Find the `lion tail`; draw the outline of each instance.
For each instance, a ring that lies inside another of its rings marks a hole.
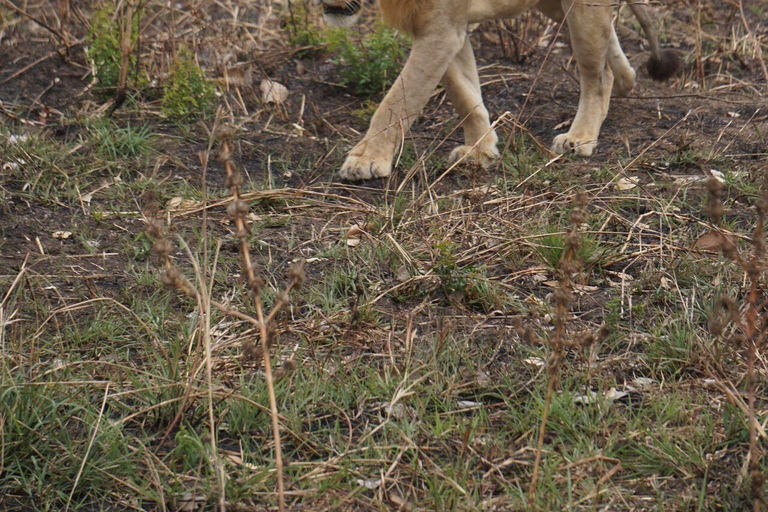
[[[654,80],[665,80],[679,73],[683,67],[683,62],[676,51],[668,49],[662,50],[660,46],[658,36],[654,28],[653,23],[645,5],[636,0],[629,0],[628,4],[631,10],[639,22],[649,42],[651,56],[646,66],[649,74]]]

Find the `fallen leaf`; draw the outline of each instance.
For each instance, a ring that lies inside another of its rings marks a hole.
[[[408,411],[406,407],[403,403],[399,402],[392,405],[386,403],[385,410],[387,415],[395,418],[396,419],[401,420],[405,418]]]
[[[201,494],[196,495],[186,491],[180,498],[178,498],[176,510],[180,512],[193,512],[201,508],[205,505],[206,501],[205,495]]]
[[[469,409],[473,408],[480,407],[483,405],[482,403],[468,400],[459,400],[457,403],[458,407],[460,410]]]
[[[30,137],[26,134],[22,134],[16,135],[17,134],[12,134],[7,137],[8,144],[9,143],[10,144],[17,145],[27,141]]]
[[[683,186],[688,185],[706,180],[707,178],[703,176],[696,176],[685,175],[681,176],[671,176],[674,180],[675,185]]]
[[[262,96],[262,100],[266,103],[271,103],[280,105],[286,101],[289,95],[289,92],[285,85],[266,79],[260,83],[260,91]]]
[[[359,225],[355,224],[351,226],[350,226],[347,231],[347,237],[350,238],[359,238],[359,235],[363,232]]]
[[[728,235],[718,231],[709,231],[700,236],[693,244],[693,248],[698,251],[719,253],[725,248],[735,249],[738,239],[732,235]]]
[[[376,489],[382,485],[382,479],[370,480],[366,480],[358,479],[357,482],[359,486],[372,490]]]
[[[640,389],[647,388],[651,386],[655,383],[654,379],[646,377],[638,377],[633,380],[630,384],[632,388],[636,389]]]
[[[617,180],[616,184],[616,188],[621,191],[627,191],[636,188],[640,180],[637,176],[632,176],[628,177],[623,177]]]
[[[599,287],[595,286],[574,284],[573,287],[574,291],[580,294],[585,294],[598,291]]]
[[[628,396],[629,393],[625,391],[620,391],[615,388],[610,388],[605,394],[605,398],[610,401],[613,402],[617,401],[624,397]]]
[[[724,184],[725,182],[725,177],[724,173],[715,169],[712,169],[708,172],[710,172],[711,176],[718,180],[719,182]]]
[[[224,80],[228,85],[236,87],[249,87],[253,84],[252,69],[252,65],[238,65],[236,66],[226,68],[224,74]]]
[[[598,400],[598,396],[596,392],[592,391],[589,391],[585,394],[576,394],[573,399],[574,403],[587,405],[594,403]]]

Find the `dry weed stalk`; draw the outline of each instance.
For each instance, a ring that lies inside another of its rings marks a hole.
[[[144,215],[147,226],[146,232],[153,240],[153,249],[165,271],[160,278],[163,284],[178,291],[202,304],[203,300],[223,313],[245,321],[259,328],[261,343],[258,348],[249,342],[243,342],[243,356],[249,359],[263,358],[265,369],[265,379],[269,397],[274,439],[279,511],[285,510],[283,466],[279,421],[274,385],[275,377],[280,377],[290,372],[295,366],[294,361],[286,361],[281,369],[273,373],[269,350],[276,336],[275,324],[278,313],[290,303],[290,293],[300,288],[305,278],[303,260],[291,266],[288,273],[288,284],[283,291],[278,292],[276,301],[271,311],[265,312],[261,297],[264,281],[257,272],[250,253],[249,237],[251,233],[247,218],[249,206],[241,197],[242,175],[236,171],[232,159],[231,150],[232,130],[221,127],[217,134],[221,141],[219,158],[226,171],[226,184],[233,198],[226,209],[235,226],[235,234],[239,242],[239,253],[249,297],[257,318],[211,299],[195,287],[173,263],[170,257],[173,246],[166,233],[166,226],[160,214],[160,207],[153,193],[149,193],[145,198]],[[181,420],[182,409],[172,423],[169,432]]]
[[[134,50],[134,46],[132,38],[133,34],[133,22],[135,6],[135,0],[128,0],[123,7],[119,10],[120,30],[119,42],[120,52],[120,67],[116,95],[113,103],[107,113],[107,117],[110,117],[124,102],[127,96],[127,82],[130,64],[130,57]]]
[[[748,466],[750,482],[750,497],[755,512],[765,509],[765,500],[762,490],[766,478],[761,470],[758,440],[758,420],[755,406],[756,398],[756,366],[758,350],[763,347],[768,323],[765,312],[768,301],[759,302],[761,289],[760,282],[761,276],[768,266],[766,262],[766,243],[765,222],[768,215],[768,172],[765,173],[763,187],[763,193],[756,205],[757,221],[750,240],[752,249],[749,255],[743,257],[732,239],[720,231],[720,250],[725,257],[735,263],[746,275],[749,288],[743,308],[739,308],[735,300],[726,296],[721,297],[715,304],[715,311],[710,319],[709,330],[712,335],[719,338],[729,326],[733,327],[730,341],[733,345],[746,351],[746,389],[748,401],[747,415],[749,430],[749,457]],[[724,210],[722,199],[723,184],[718,180],[711,177],[706,184],[709,199],[707,207],[709,214],[717,228],[721,229]]]
[[[289,274],[289,283],[285,291],[278,293],[272,312],[265,316],[261,295],[264,282],[255,269],[250,254],[250,246],[248,240],[250,229],[247,219],[248,205],[241,197],[242,175],[236,171],[232,162],[230,146],[233,132],[226,128],[221,128],[218,135],[221,140],[221,145],[219,157],[225,168],[226,174],[226,186],[230,188],[232,200],[226,209],[235,226],[242,266],[246,282],[259,324],[261,343],[261,354],[264,360],[266,380],[268,391],[274,436],[279,508],[281,512],[285,507],[282,452],[281,448],[278,415],[269,350],[271,342],[274,338],[274,330],[270,328],[280,310],[290,304],[290,292],[302,285],[305,276],[302,261],[290,267]],[[249,345],[244,345],[246,355],[257,356],[258,350]]]
[[[536,455],[528,497],[529,509],[535,509],[535,495],[540,468],[545,431],[554,391],[557,385],[566,347],[587,349],[607,334],[607,330],[603,324],[597,331],[586,331],[578,334],[571,339],[567,338],[567,324],[573,301],[574,277],[581,269],[578,252],[582,244],[581,227],[586,221],[585,211],[588,201],[586,193],[578,190],[573,199],[573,208],[569,216],[570,224],[565,236],[563,253],[558,266],[561,274],[559,285],[554,294],[555,305],[554,330],[547,340],[552,352],[547,362],[548,384],[544,407],[538,433]],[[529,330],[518,329],[527,337],[534,337]]]

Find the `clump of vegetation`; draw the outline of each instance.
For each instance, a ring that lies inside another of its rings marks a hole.
[[[162,111],[167,117],[178,118],[199,115],[204,116],[210,112],[215,100],[215,88],[206,78],[204,72],[196,62],[192,51],[184,47],[179,50],[174,61],[168,81],[165,86],[162,99]]]
[[[489,280],[483,268],[470,265],[462,268],[458,265],[456,253],[458,247],[450,242],[441,242],[437,246],[440,256],[434,268],[434,272],[440,279],[441,286],[446,296],[450,299],[459,301],[487,312],[504,307],[503,294],[496,284]]]
[[[567,233],[562,233],[554,232],[542,237],[540,244],[535,248],[543,262],[552,268],[557,269],[567,250]],[[580,244],[576,250],[577,252],[576,257],[587,266],[597,263],[603,255],[604,250],[600,245],[598,240],[591,236],[587,235],[582,235]]]
[[[316,24],[312,18],[308,3],[306,1],[297,5],[289,4],[289,10],[286,17],[284,25],[286,26],[289,36],[289,43],[294,47],[306,47],[321,46],[325,44],[325,38],[323,32],[320,27]]]
[[[405,56],[405,47],[403,38],[397,35],[396,32],[380,24],[374,32],[361,41],[355,41],[348,30],[340,29],[328,31],[328,41],[330,51],[336,54],[334,61],[339,67],[339,78],[341,83],[349,87],[356,93],[362,95],[374,95],[384,92],[392,83],[399,73]]]
[[[115,122],[108,120],[96,121],[89,129],[90,139],[100,157],[106,160],[112,161],[120,159],[133,159],[147,154],[151,148],[153,135],[148,126],[135,127],[129,124],[124,127],[118,126]]]
[[[92,16],[88,37],[90,44],[87,53],[93,67],[96,79],[101,90],[108,94],[118,87],[121,68],[121,33],[119,21],[115,19],[115,13],[114,6],[105,6]],[[139,24],[140,10],[132,12],[130,41],[132,46],[137,42],[139,35]],[[143,86],[146,80],[138,77],[138,73],[133,73],[130,80],[133,89]],[[129,69],[136,70],[137,64],[137,57],[133,53],[128,56],[128,63]]]

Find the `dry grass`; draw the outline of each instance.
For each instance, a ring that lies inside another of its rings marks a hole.
[[[553,158],[546,149],[556,126],[570,119],[578,92],[566,34],[533,13],[474,33],[486,98],[505,140],[502,161],[490,171],[442,160],[458,141],[454,116],[439,90],[410,135],[391,180],[354,185],[334,182],[334,172],[370,117],[371,103],[335,83],[339,65],[328,55],[315,16],[293,0],[293,13],[264,0],[124,4],[140,12],[138,44],[129,53],[128,23],[117,24],[121,65],[136,57],[141,71],[126,70],[117,90],[104,91],[89,78],[87,24],[97,4],[63,2],[57,6],[3,1],[0,30],[0,79],[0,465],[0,508],[7,510],[628,510],[759,510],[763,503],[765,420],[763,180],[767,126],[763,57],[768,39],[760,4],[671,2],[654,10],[662,35],[686,57],[686,73],[663,86],[641,77],[635,96],[613,101],[597,155],[589,160]],[[159,90],[183,44],[218,88],[218,112],[199,119],[165,119]],[[621,12],[617,21],[623,46],[638,69],[645,58],[635,22]],[[263,101],[258,85],[265,78],[288,86],[289,98],[280,105]],[[102,120],[122,87],[127,95],[108,121]],[[361,38],[377,28],[368,23],[352,32]]]

